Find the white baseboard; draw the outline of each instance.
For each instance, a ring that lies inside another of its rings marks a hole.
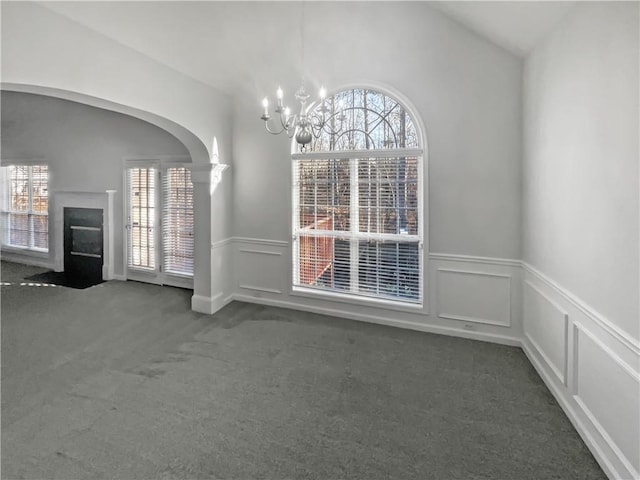
[[[233,297],[231,296],[224,297],[223,293],[221,292],[212,297],[208,297],[194,294],[191,302],[192,310],[197,312],[211,315],[215,313],[232,301]]]
[[[239,294],[232,295],[233,300],[304,311],[321,314],[340,317],[363,322],[390,326],[424,332],[438,334],[483,341],[512,346],[520,346],[521,342],[518,338],[481,332],[468,331],[435,325],[401,320],[396,320],[384,317],[379,317],[371,315],[352,313],[339,310],[322,307],[306,305],[265,297],[257,298],[252,296]]]

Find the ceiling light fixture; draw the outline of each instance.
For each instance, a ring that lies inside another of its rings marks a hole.
[[[342,129],[343,123],[346,118],[344,111],[344,103],[341,99],[336,106],[334,99],[331,99],[331,108],[327,105],[325,88],[321,87],[319,93],[320,106],[314,110],[313,114],[309,114],[307,103],[310,97],[304,86],[304,74],[301,87],[296,91],[295,96],[300,105],[298,113],[292,114],[291,109],[284,105],[283,99],[284,95],[283,91],[279,86],[276,92],[276,100],[275,113],[279,118],[279,124],[272,129],[269,123],[271,116],[269,112],[269,100],[266,96],[262,101],[263,113],[260,118],[264,121],[266,131],[274,135],[285,133],[290,138],[295,137],[301,151],[306,151],[313,138],[318,138],[323,131],[330,134],[338,134]],[[305,2],[301,2],[300,36],[301,52],[301,63],[304,72],[304,33],[303,28],[305,24]]]
[[[263,112],[261,118],[264,122],[266,131],[275,135],[285,133],[290,139],[294,136],[302,151],[306,151],[310,142],[315,138],[319,137],[323,131],[330,134],[338,134],[342,129],[343,123],[346,118],[344,111],[344,103],[341,99],[336,108],[328,108],[326,100],[326,90],[322,87],[319,92],[320,105],[312,115],[308,113],[306,105],[310,96],[302,85],[295,94],[295,98],[300,104],[299,113],[291,115],[291,109],[283,104],[283,90],[278,88],[276,94],[277,99],[275,109],[275,113],[279,116],[280,125],[273,129],[269,125],[270,116],[269,109],[269,101],[267,97],[262,100]],[[334,120],[338,121],[338,126]]]

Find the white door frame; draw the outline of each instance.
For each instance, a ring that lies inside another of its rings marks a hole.
[[[168,168],[175,167],[189,167],[189,157],[163,156],[146,158],[131,158],[123,160],[123,220],[125,227],[123,231],[123,247],[124,253],[123,266],[124,275],[126,279],[161,285],[167,285],[185,288],[193,289],[193,276],[182,275],[163,272],[163,240],[162,221],[163,197],[163,176]],[[152,168],[156,170],[156,175],[154,225],[156,232],[154,239],[155,269],[138,268],[129,266],[128,257],[130,205],[130,196],[127,176],[129,168]]]

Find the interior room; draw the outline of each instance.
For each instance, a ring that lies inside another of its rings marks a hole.
[[[157,1],[35,2],[1,1],[1,91],[2,477],[12,478],[640,478],[640,27],[638,1],[471,2]]]

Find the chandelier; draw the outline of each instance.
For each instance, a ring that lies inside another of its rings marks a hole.
[[[278,119],[274,128],[270,126],[269,100],[266,96],[262,101],[263,111],[261,118],[264,122],[266,131],[274,135],[285,133],[290,139],[294,136],[302,151],[306,151],[310,142],[324,133],[334,135],[341,132],[346,117],[344,110],[344,100],[339,100],[337,107],[333,103],[331,108],[327,105],[325,88],[320,88],[319,95],[319,106],[310,114],[307,110],[306,104],[310,96],[303,85],[295,92],[295,98],[300,104],[299,113],[291,115],[291,109],[283,104],[283,89],[278,88],[276,94],[277,99],[275,109]]]

